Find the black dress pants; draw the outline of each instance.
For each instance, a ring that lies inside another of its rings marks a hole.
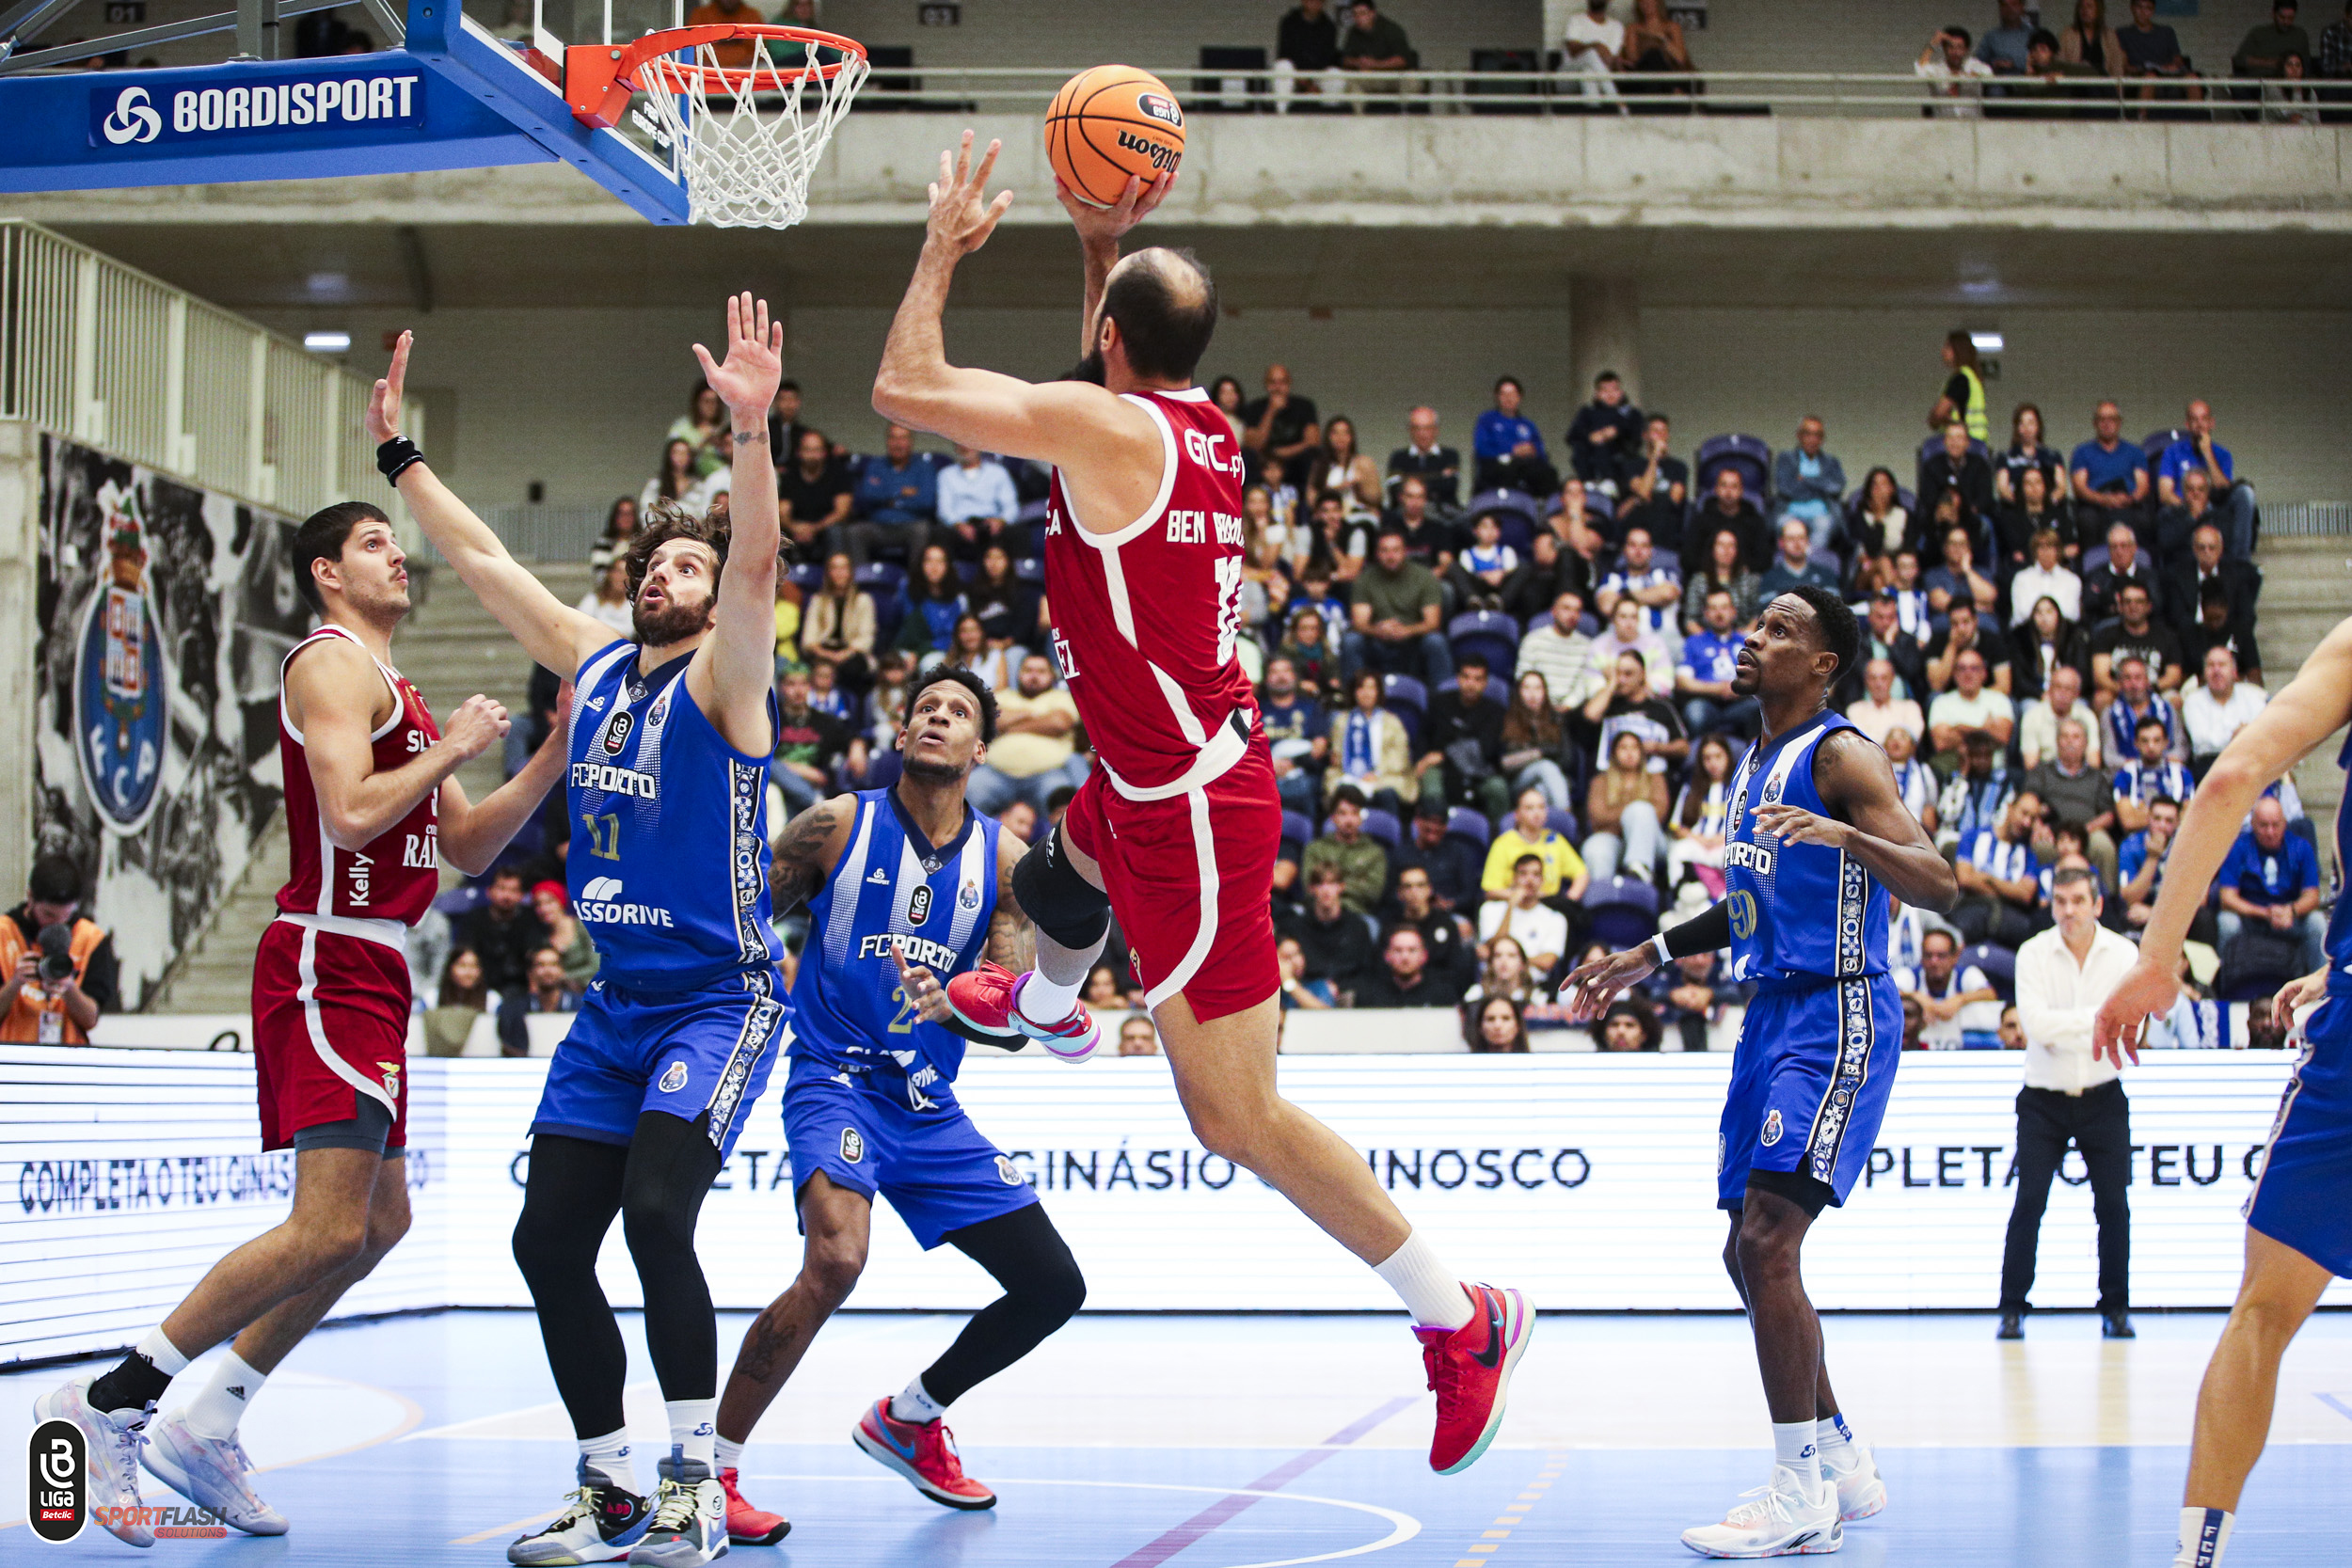
[[[2052,1180],[2070,1144],[2080,1150],[2089,1171],[2098,1231],[2100,1312],[2118,1313],[2128,1309],[2129,1213],[2126,1194],[2131,1164],[2128,1101],[2120,1081],[2110,1081],[2076,1096],[2028,1086],[2018,1093],[2017,1193],[2006,1237],[1999,1309],[2024,1312],[2035,1275],[2039,1232]]]

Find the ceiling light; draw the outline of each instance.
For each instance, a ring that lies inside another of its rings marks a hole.
[[[2000,353],[2005,347],[2003,335],[1997,331],[1973,331],[1969,334],[1972,346],[1980,353]]]
[[[307,351],[321,354],[342,354],[349,351],[352,340],[349,332],[338,330],[306,332],[303,341]]]

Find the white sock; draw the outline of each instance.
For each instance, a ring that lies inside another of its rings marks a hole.
[[[1070,1016],[1076,1005],[1083,980],[1065,985],[1051,981],[1041,971],[1032,970],[1022,978],[1016,1001],[1016,1012],[1030,1022],[1046,1028],[1057,1024]]]
[[[1816,1440],[1821,1467],[1824,1472],[1842,1471],[1851,1468],[1856,1462],[1851,1432],[1843,1421],[1842,1414],[1820,1418],[1816,1423]]]
[[[715,1467],[720,1470],[739,1468],[739,1458],[746,1444],[728,1440],[722,1435],[716,1437],[714,1445]]]
[[[673,1450],[681,1450],[684,1459],[700,1463],[707,1468],[714,1468],[716,1433],[715,1421],[718,1401],[714,1397],[702,1400],[675,1400],[665,1402]]]
[[[1375,1273],[1397,1292],[1419,1326],[1457,1329],[1470,1322],[1473,1307],[1457,1275],[1450,1271],[1416,1229],[1389,1259],[1373,1266]]]
[[[1808,1498],[1817,1497],[1821,1486],[1817,1424],[1812,1419],[1772,1424],[1777,1465],[1794,1472]]]
[[[2233,1528],[2233,1513],[2224,1510],[2184,1507],[2180,1513],[2179,1546],[2173,1568],[2220,1568],[2227,1544]]]
[[[579,1440],[579,1453],[588,1466],[601,1473],[612,1484],[633,1494],[639,1491],[628,1432],[623,1428],[602,1436]]]
[[[165,1375],[174,1377],[184,1371],[189,1364],[189,1357],[179,1353],[159,1325],[142,1338],[135,1348],[137,1354],[144,1357]]]
[[[890,1401],[889,1414],[893,1419],[913,1424],[926,1424],[944,1416],[946,1406],[933,1400],[925,1388],[918,1373],[904,1389]]]
[[[204,1388],[190,1403],[183,1414],[186,1426],[195,1435],[208,1439],[224,1440],[233,1435],[251,1399],[258,1394],[268,1374],[254,1370],[231,1350],[221,1357]]]

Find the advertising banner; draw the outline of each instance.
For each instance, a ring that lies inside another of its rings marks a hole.
[[[1726,1222],[1713,1207],[1716,1126],[1729,1057],[1671,1054],[1635,1057],[1317,1057],[1283,1063],[1284,1090],[1354,1144],[1382,1185],[1465,1273],[1522,1285],[1542,1308],[1736,1310],[1719,1259]],[[152,1324],[222,1252],[286,1213],[293,1157],[259,1154],[249,1055],[0,1046],[0,1361],[123,1344]],[[1202,1150],[1184,1122],[1162,1059],[1104,1060],[1078,1067],[1017,1059],[975,1061],[958,1087],[975,1119],[1047,1206],[1088,1275],[1089,1307],[1132,1310],[1392,1310],[1389,1291],[1258,1179]],[[1993,1308],[2010,1205],[2018,1058],[1973,1052],[1907,1057],[1866,1179],[1844,1210],[1825,1212],[1806,1248],[1807,1286],[1825,1309]],[[2139,1307],[2227,1306],[2239,1276],[2242,1218],[2291,1060],[2282,1054],[2181,1051],[2133,1069],[2133,1299]],[[409,1165],[416,1223],[406,1242],[345,1303],[346,1311],[528,1305],[509,1253],[545,1060],[412,1060]],[[704,1264],[722,1307],[759,1307],[792,1278],[801,1251],[773,1093],[755,1107],[703,1212]],[[994,1297],[993,1284],[951,1247],[923,1254],[881,1203],[870,1262],[852,1306],[966,1310]],[[2088,1307],[2094,1299],[2094,1230],[2079,1157],[2069,1155],[2042,1229],[2038,1307]],[[612,1300],[634,1306],[641,1293],[616,1226],[600,1271]]]

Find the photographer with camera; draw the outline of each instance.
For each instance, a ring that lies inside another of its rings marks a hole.
[[[39,860],[31,872],[27,898],[0,921],[0,1042],[88,1044],[88,1032],[103,1013],[119,1006],[119,966],[111,936],[92,921],[77,917],[83,893],[79,870],[70,858],[53,853]]]

